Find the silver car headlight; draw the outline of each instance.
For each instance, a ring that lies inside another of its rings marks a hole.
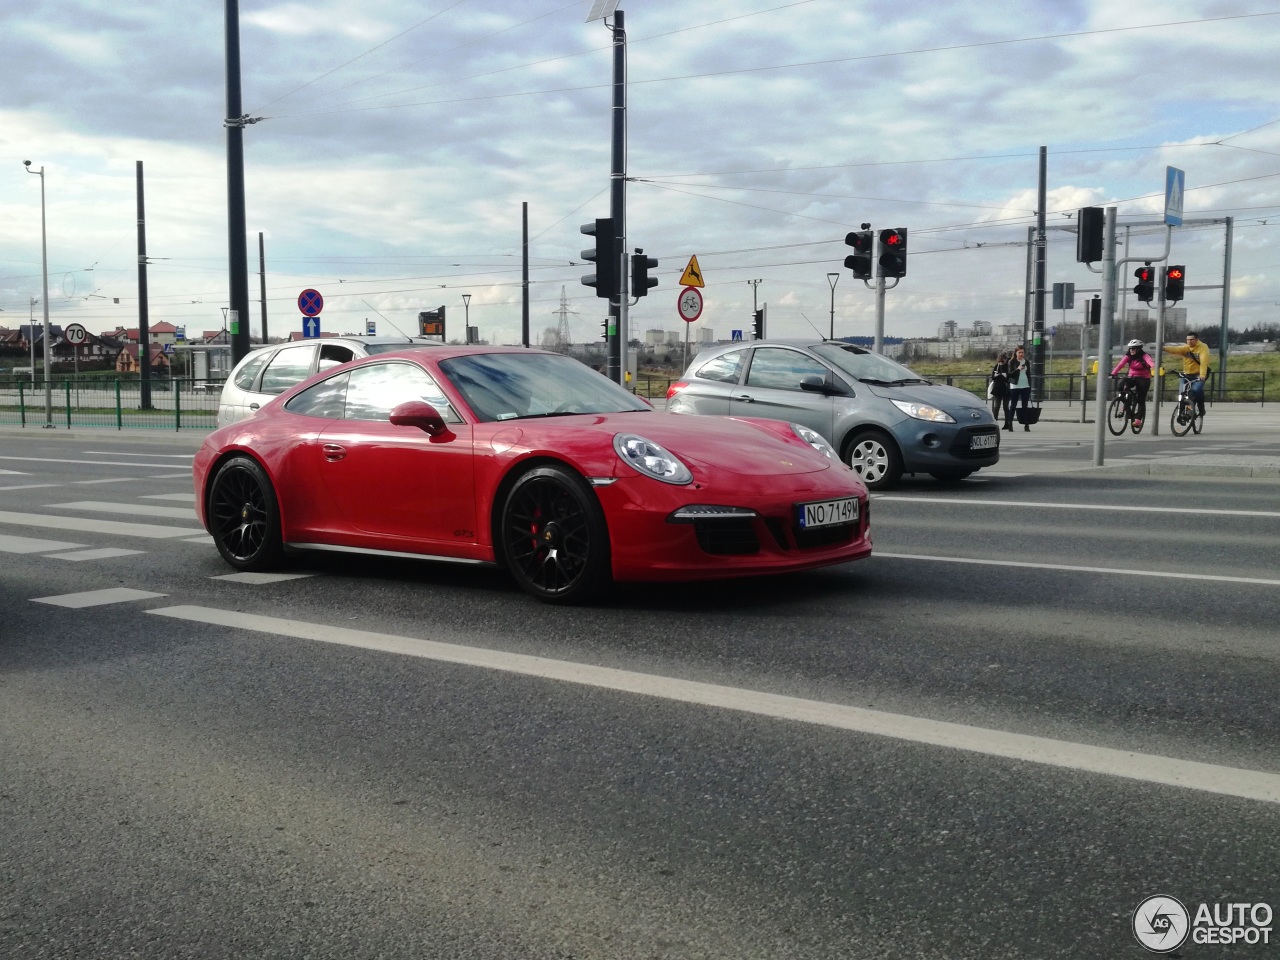
[[[615,451],[621,459],[643,474],[663,482],[678,485],[690,484],[693,479],[691,471],[677,458],[660,445],[637,435],[625,434],[616,434],[613,441]]]
[[[835,462],[841,462],[839,457],[835,450],[820,434],[808,427],[793,422],[789,424],[796,436]]]
[[[931,405],[894,399],[890,401],[901,411],[908,416],[919,420],[942,423],[955,423],[956,421],[951,415]]]

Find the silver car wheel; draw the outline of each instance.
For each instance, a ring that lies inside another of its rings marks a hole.
[[[883,443],[874,439],[865,439],[854,446],[850,452],[850,465],[861,477],[865,483],[876,483],[884,477],[889,467],[889,455]]]

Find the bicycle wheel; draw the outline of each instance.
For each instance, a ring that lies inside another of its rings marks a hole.
[[[1180,437],[1186,435],[1192,428],[1194,412],[1185,401],[1180,401],[1175,407],[1171,416],[1170,428],[1173,435]]]
[[[1128,419],[1128,414],[1122,399],[1118,398],[1111,402],[1108,414],[1108,428],[1113,435],[1118,436],[1122,435],[1125,431]]]
[[[1130,425],[1133,434],[1135,435],[1140,434],[1145,424],[1145,420],[1140,420],[1135,417],[1131,420]]]
[[[1200,434],[1203,424],[1203,415],[1198,413],[1199,412],[1192,411],[1192,417],[1191,426],[1195,434]]]

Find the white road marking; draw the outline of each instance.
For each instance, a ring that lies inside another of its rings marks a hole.
[[[1059,564],[990,559],[892,553],[875,551],[873,556],[882,558],[932,561],[965,564],[1051,570],[1071,572],[1099,573],[1103,574],[1249,584],[1271,586],[1280,586],[1280,580],[1203,574]]]
[[[178,459],[184,459],[189,461],[194,458],[194,454],[168,454],[146,453],[128,453],[116,451],[96,451],[91,450],[82,452],[86,455],[99,455],[118,456]],[[160,466],[170,466],[161,464]]]
[[[5,469],[0,469],[0,475],[27,475],[25,472]]]
[[[83,561],[110,558],[144,553],[144,551],[116,548],[97,548],[57,554],[48,554],[48,558],[72,561]]]
[[[210,577],[210,579],[255,585],[260,585],[316,576],[314,573],[275,573],[241,572],[232,574],[221,575]]]
[[[172,474],[156,475],[150,479],[184,479],[191,480],[192,474],[190,471],[180,473]]]
[[[707,683],[468,646],[187,605],[148,609],[147,613],[186,621],[373,650],[511,673],[835,728],[934,746],[1271,803],[1280,805],[1280,775],[1094,746]]]
[[[56,487],[62,485],[55,483],[34,483],[0,487],[0,491],[11,490],[18,490]]]
[[[34,598],[33,601],[58,606],[76,609],[108,604],[163,597],[165,594],[118,587],[85,592],[40,598]]]
[[[123,514],[145,518],[195,519],[195,508],[168,507],[92,501],[75,502],[44,505],[48,508],[76,510],[80,511]]]
[[[878,495],[874,498],[878,501],[887,501],[957,505],[1017,507],[1027,508],[1159,513],[1229,516],[1280,518],[1280,512],[1268,511],[1231,510],[1181,506],[1161,507],[1075,503],[1062,503],[944,498],[921,496]]]
[[[207,535],[189,538],[184,538],[183,542],[194,543],[210,546],[215,544],[211,535]]]
[[[78,548],[85,545],[80,544],[31,538],[0,534],[0,552],[25,554],[30,553],[41,553],[51,550],[64,550]]]
[[[187,493],[181,493],[142,495],[139,499],[149,499],[192,503],[196,499],[192,491]]]
[[[72,481],[67,481],[72,484],[100,484],[130,482],[145,482],[156,478],[146,478],[129,477],[125,478],[112,478]]]
[[[173,465],[165,464],[142,464],[135,462],[122,462],[87,460],[75,460],[63,458],[45,458],[0,456],[0,460],[10,461],[41,462],[64,464],[82,464],[120,466],[138,468],[170,469]],[[186,476],[190,474],[180,474],[176,476]]]
[[[75,517],[65,517],[0,511],[0,524],[5,523],[61,530],[122,535],[158,539],[178,538],[204,532],[197,528],[179,527]]]

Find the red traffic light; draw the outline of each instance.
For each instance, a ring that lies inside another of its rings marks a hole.
[[[1135,270],[1134,275],[1140,283],[1150,283],[1154,278],[1153,270],[1149,267],[1140,267]]]
[[[1179,268],[1175,267],[1171,267],[1168,271],[1167,276],[1168,279],[1184,279],[1184,272]]]
[[[883,240],[884,245],[892,247],[897,246],[901,246],[904,241],[901,235],[895,231],[886,231]]]

